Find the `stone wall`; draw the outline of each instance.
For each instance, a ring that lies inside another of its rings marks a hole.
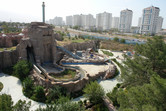
[[[96,74],[92,76],[89,76],[89,74],[84,74],[86,75],[85,77],[81,79],[76,81],[64,82],[55,82],[50,80],[48,81],[47,82],[48,87],[53,87],[51,86],[57,85],[61,86],[65,88],[70,92],[75,92],[80,90],[84,88],[86,84],[90,82],[91,81],[97,80],[98,78],[103,77],[105,76],[107,69],[106,71],[100,72],[99,72]],[[42,86],[46,87],[46,79],[41,76],[37,73],[33,74],[33,77],[38,85],[42,85]]]
[[[12,36],[0,37],[0,48],[5,48],[15,46],[18,44],[19,44],[19,43],[21,39],[23,37],[18,35],[14,35]]]
[[[18,59],[18,54],[17,50],[12,50],[14,51],[2,51],[4,52],[0,51],[0,69],[12,66],[13,65],[16,63],[17,63]]]

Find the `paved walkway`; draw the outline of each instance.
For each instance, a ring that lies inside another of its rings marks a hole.
[[[8,75],[1,73],[0,74],[0,82],[2,82],[4,86],[1,92],[0,91],[0,95],[4,93],[7,94],[11,95],[12,99],[14,103],[15,104],[18,100],[22,99],[21,100],[31,101],[31,106],[30,110],[34,110],[38,108],[39,108],[39,104],[41,107],[45,107],[46,105],[42,103],[36,102],[32,100],[31,100],[23,95],[22,89],[22,85],[20,80],[18,78]]]

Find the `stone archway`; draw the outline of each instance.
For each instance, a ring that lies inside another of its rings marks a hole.
[[[26,46],[28,47],[26,47],[27,55],[27,60],[33,63],[36,63],[34,52],[34,51],[33,47]]]

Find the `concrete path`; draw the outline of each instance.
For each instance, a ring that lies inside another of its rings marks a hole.
[[[22,85],[20,80],[18,78],[8,75],[1,73],[0,74],[0,82],[2,82],[4,86],[1,92],[0,91],[0,95],[6,93],[4,94],[8,94],[11,95],[12,99],[14,103],[14,104],[18,102],[17,101],[21,99],[22,100],[31,101],[31,106],[30,110],[34,110],[33,111],[38,108],[39,108],[39,106],[43,107],[47,106],[43,103],[36,102],[32,100],[31,100],[23,95],[22,89]]]

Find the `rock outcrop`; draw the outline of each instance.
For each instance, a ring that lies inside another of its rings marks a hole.
[[[0,52],[0,69],[12,66],[13,65],[16,63],[17,63],[18,59],[18,54],[17,50],[12,50],[14,51],[6,51]]]
[[[78,43],[72,43],[64,46],[64,48],[65,48],[70,51],[81,50],[87,50],[89,48],[96,49],[96,41],[88,41],[90,42]]]
[[[15,35],[11,36],[13,35],[8,36],[10,35],[6,35],[5,37],[0,36],[0,48],[5,48],[9,47],[16,46],[18,45],[23,36]]]

